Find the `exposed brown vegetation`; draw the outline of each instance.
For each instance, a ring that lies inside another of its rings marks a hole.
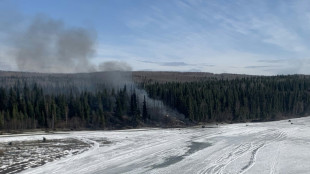
[[[55,86],[56,85],[60,86],[69,85],[80,85],[81,87],[85,87],[89,89],[89,85],[96,83],[97,84],[103,83],[109,80],[116,80],[114,72],[104,72],[82,73],[69,74],[55,73],[44,73],[22,72],[16,72],[0,71],[0,82],[2,82],[0,85],[12,86],[16,84],[16,82],[24,83],[25,82],[29,83],[33,82],[38,84],[43,87]],[[132,80],[137,83],[148,82],[156,82],[160,83],[171,82],[190,82],[210,80],[221,79],[227,80],[238,79],[248,77],[255,77],[251,75],[239,74],[216,74],[205,72],[182,72],[160,71],[124,71],[122,72],[118,72],[118,76],[122,78],[118,80],[124,81],[124,79],[128,80]],[[300,75],[301,76],[310,78],[310,76]]]
[[[250,75],[238,74],[216,74],[205,72],[178,72],[160,71],[154,72],[156,71],[135,71],[133,72],[132,73],[133,79],[134,81],[139,83],[146,82],[156,82],[160,83],[171,82],[191,82],[208,80],[219,79],[228,79],[228,80],[232,79],[248,77],[252,77]]]
[[[4,150],[0,149],[0,156],[4,156]]]

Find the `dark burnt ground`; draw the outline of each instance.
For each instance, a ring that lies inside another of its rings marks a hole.
[[[40,141],[34,141],[14,142],[10,145],[6,143],[0,143],[0,149],[2,153],[0,153],[0,174],[17,173],[27,169],[37,167],[53,161],[58,160],[64,157],[79,154],[89,149],[90,145],[84,142],[74,139],[62,139],[58,140],[47,140],[46,142]]]

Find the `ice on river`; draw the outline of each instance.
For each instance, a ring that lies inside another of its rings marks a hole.
[[[110,131],[94,131],[72,132],[68,134],[52,135],[45,136],[49,139],[58,139],[73,138],[89,144],[91,147],[85,152],[60,159],[35,168],[30,168],[21,172],[30,174],[43,173],[60,173],[64,174],[68,173],[83,173],[110,174],[129,173],[133,174],[142,173],[176,173],[180,174],[197,173],[255,173],[259,174],[266,173],[309,173],[310,169],[310,117],[291,119],[292,123],[287,120],[263,123],[248,123],[224,125],[219,125],[219,127],[207,128],[158,129],[145,129]],[[33,136],[11,137],[1,137],[0,141],[4,142],[29,139],[34,140],[43,136],[38,135]]]

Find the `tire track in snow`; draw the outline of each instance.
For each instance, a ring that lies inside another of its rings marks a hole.
[[[138,149],[134,149],[130,151],[126,151],[123,153],[113,157],[113,159],[110,159],[110,163],[112,161],[117,161],[121,159],[123,160],[126,159],[124,158],[129,159],[133,157],[138,155],[136,154],[143,154],[146,150],[150,153],[146,154],[148,155],[141,158],[137,158],[133,160],[129,160],[130,162],[131,163],[148,161],[150,157],[155,157],[160,155],[163,153],[168,154],[176,149],[176,147],[176,145],[179,146],[177,149],[183,147],[183,144],[178,144],[178,142],[192,142],[196,140],[198,140],[202,138],[210,138],[218,135],[222,133],[221,131],[217,131],[212,133],[205,134],[205,133],[207,129],[201,129],[203,130],[195,131],[193,135],[193,131],[191,130],[187,132],[183,132],[182,136],[174,139],[160,141],[160,142],[156,141],[155,143],[149,144],[146,146],[141,147]],[[104,164],[101,166],[105,166],[102,168],[109,169],[107,168],[109,164]],[[169,147],[168,149],[166,148],[162,148],[160,147],[165,146]],[[169,139],[169,136],[165,137]],[[157,150],[155,149],[161,149],[159,150],[155,151]],[[153,152],[149,152],[151,150]],[[148,166],[149,167],[153,165]],[[165,158],[167,157],[166,155]]]
[[[251,156],[249,161],[247,165],[242,168],[240,172],[237,173],[243,174],[253,167],[255,164],[257,155],[259,151],[259,150],[268,145],[275,142],[282,141],[286,136],[285,132],[284,131],[276,130],[275,129],[275,133],[271,134],[263,134],[267,136],[264,138],[262,138],[266,141],[262,143],[258,143],[257,148],[256,146],[252,152],[251,151]]]
[[[249,152],[250,151],[252,147],[252,143],[246,143],[241,146],[243,148],[238,148],[234,153],[234,154],[236,157],[232,159],[227,163],[223,166],[219,172],[221,174],[222,174],[226,167],[234,161],[238,159]]]
[[[245,154],[251,149],[251,143],[243,143],[245,144],[241,144],[236,147],[235,147],[233,151],[223,155],[215,161],[215,163],[210,167],[199,172],[200,173],[216,173],[220,174],[223,173],[224,170],[229,164]]]
[[[286,136],[285,132],[278,130],[276,130],[276,132],[270,135],[266,134],[265,133],[266,137],[264,138],[265,142],[257,145],[256,149],[255,147],[251,154],[250,160],[246,166],[244,166],[240,172],[237,172],[242,174],[246,172],[254,166],[256,161],[256,157],[259,151],[259,150],[268,145],[275,142],[282,141]]]
[[[258,137],[254,139],[254,141],[253,142],[245,143],[241,144],[234,148],[234,150],[223,155],[219,158],[209,167],[198,172],[201,173],[210,173],[223,174],[227,166],[236,160],[240,158],[249,153],[251,153],[251,155],[248,163],[243,167],[241,169],[238,173],[244,173],[254,166],[256,161],[256,157],[260,149],[271,143],[282,141],[286,136],[285,132],[278,130],[273,130],[267,130],[260,132]]]
[[[261,143],[263,144],[258,145],[258,147],[254,148],[254,149],[251,153],[251,155],[250,160],[247,165],[242,168],[240,172],[237,172],[241,174],[242,174],[246,172],[255,165],[256,159],[257,154],[260,149],[265,146],[265,143]]]
[[[271,163],[270,174],[272,174],[276,173],[276,166],[278,163],[279,156],[280,154],[280,150],[282,147],[283,139],[287,138],[286,137],[286,132],[282,131],[281,134],[278,139],[279,143],[277,149],[277,153],[274,159],[273,160],[272,165]]]
[[[270,174],[275,174],[276,172],[276,166],[278,162],[279,155],[280,151],[280,144],[277,149],[277,153],[274,159],[273,160],[272,165],[271,163]]]
[[[170,135],[169,134],[163,137],[161,135],[156,138],[155,137],[156,141],[150,143],[144,144],[134,144],[136,148],[131,148],[126,150],[122,150],[121,153],[114,155],[107,160],[96,161],[96,163],[87,163],[87,169],[90,171],[97,168],[99,164],[101,167],[100,171],[105,171],[115,169],[115,162],[121,160],[125,162],[121,166],[131,166],[131,163],[139,164],[139,163],[144,161],[151,156],[156,157],[156,155],[164,152],[168,152],[174,149],[176,144],[178,145],[178,142],[188,142],[193,141],[200,138],[211,137],[215,136],[222,133],[217,131],[210,134],[206,129],[202,129],[197,131],[190,130],[185,132],[180,132],[185,135],[179,136],[175,136],[174,134]],[[78,139],[90,143],[96,143],[93,141],[88,139],[84,139],[80,137],[75,137]],[[78,172],[83,173],[90,173],[82,169]],[[95,153],[89,154],[85,154],[88,152],[84,152],[85,156],[81,157],[87,157],[87,155],[92,155]],[[143,155],[146,151],[151,152],[146,155]],[[72,159],[66,162],[74,161],[74,158],[70,158]],[[137,158],[137,156],[141,156],[141,158]],[[196,137],[193,140],[192,136]],[[80,166],[75,167],[78,169]],[[174,139],[170,139],[171,136]],[[76,158],[81,158],[80,156]],[[98,148],[94,148],[94,150],[96,149]],[[164,148],[161,147],[164,146]],[[184,146],[179,146],[182,147]],[[90,152],[91,153],[92,149]]]

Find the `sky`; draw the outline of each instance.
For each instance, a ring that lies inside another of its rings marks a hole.
[[[94,53],[89,60],[95,66],[107,61],[118,61],[125,62],[131,66],[133,70],[166,71],[185,71],[266,75],[289,74],[310,74],[310,16],[310,1],[306,0],[179,0],[55,0],[51,1],[45,0],[0,0],[0,70],[18,70],[13,52],[14,47],[7,35],[17,35],[13,33],[23,31],[36,16],[43,15],[51,19],[62,22],[65,27],[77,27],[86,28],[95,37]]]

